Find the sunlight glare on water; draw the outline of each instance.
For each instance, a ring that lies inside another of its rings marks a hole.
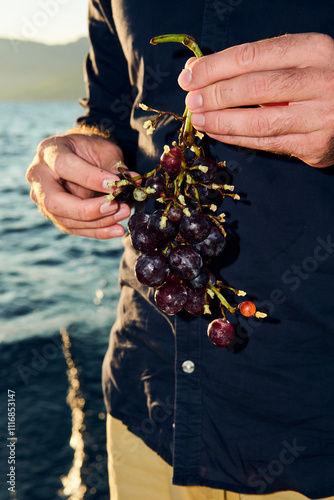
[[[69,500],[83,500],[86,490],[86,486],[82,483],[81,474],[81,470],[85,455],[84,448],[84,441],[82,435],[82,431],[85,415],[83,409],[86,401],[81,397],[80,384],[78,377],[78,371],[71,356],[71,344],[69,335],[66,329],[61,329],[61,335],[63,343],[63,351],[68,367],[67,373],[69,385],[67,403],[72,411],[72,432],[70,440],[70,445],[74,451],[74,456],[72,466],[67,476],[60,477],[64,487],[60,494],[69,496]]]

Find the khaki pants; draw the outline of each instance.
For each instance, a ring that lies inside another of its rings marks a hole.
[[[172,468],[147,446],[141,439],[134,435],[119,420],[112,418],[108,413],[107,422],[107,441],[110,496],[110,500],[305,500],[304,495],[289,491],[266,495],[246,495],[204,487],[192,486],[188,487],[172,485]],[[326,500],[334,500],[333,496]]]

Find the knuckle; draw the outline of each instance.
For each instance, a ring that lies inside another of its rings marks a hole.
[[[61,177],[61,175],[64,163],[65,163],[65,158],[63,155],[61,159],[56,154],[53,159],[53,169],[55,173]]]
[[[53,152],[55,153],[52,153],[52,159],[50,155],[48,159],[50,166],[52,163],[52,169],[55,173],[57,175],[61,178],[63,177],[64,172],[68,170],[68,167],[70,167],[69,154],[68,154],[64,152],[61,154],[57,154],[57,152]]]
[[[83,202],[79,209],[78,215],[79,219],[80,220],[84,222],[88,222],[92,220],[92,217],[88,206],[84,203]]]
[[[34,174],[35,166],[33,165],[31,165],[28,169],[26,173],[26,181],[30,184],[32,184],[34,180]]]
[[[218,129],[217,133],[222,133],[225,135],[235,135],[235,128],[231,122],[230,120],[226,120],[223,113],[221,113],[221,115],[218,119],[217,127]]]
[[[94,229],[93,229],[91,234],[89,236],[90,238],[99,239],[107,239],[108,237],[106,231],[102,230],[98,228]]]
[[[223,112],[213,112],[215,113],[210,113],[210,129],[213,133],[218,134],[224,133],[224,135],[233,135],[234,131],[232,124],[230,122],[225,120]]]
[[[311,42],[317,47],[317,52],[321,54],[325,55],[326,59],[328,59],[327,53],[333,53],[334,49],[334,41],[332,37],[326,34],[320,33],[313,33],[310,35],[312,38]]]
[[[278,74],[276,78],[275,78],[277,86],[277,91],[276,98],[283,92],[297,92],[301,88],[307,85],[307,74],[303,71],[298,70],[300,69],[292,69],[285,72],[284,75]]]
[[[204,76],[204,80],[207,81],[211,81],[212,77],[212,75],[216,73],[217,71],[217,67],[216,63],[213,58],[207,57],[206,59],[202,61],[199,59],[194,63],[193,67],[193,71],[199,70],[197,71]],[[200,63],[205,62],[203,65]]]
[[[302,143],[302,136],[297,138],[296,138],[292,135],[286,134],[288,135],[282,135],[274,137],[274,140],[278,146],[281,153],[293,156],[298,157],[300,152],[302,148],[301,141]]]
[[[41,170],[42,164],[33,162],[28,168],[25,176],[26,180],[32,187],[33,188],[39,185],[41,180]]]
[[[214,84],[212,90],[212,102],[213,106],[216,110],[218,108],[224,107],[224,102],[226,102],[226,96],[222,85],[216,84]]]
[[[236,48],[235,59],[236,63],[241,69],[246,70],[251,66],[252,66],[257,57],[258,53],[258,47],[256,43],[248,43],[240,45]]]
[[[31,200],[35,202],[36,204],[37,202],[37,197],[34,190],[32,188],[30,191],[30,196]]]
[[[253,132],[257,135],[261,136],[261,137],[270,135],[275,127],[273,123],[271,123],[267,116],[266,116],[262,113],[260,113],[252,120],[250,125]]]
[[[251,77],[250,85],[248,85],[249,92],[250,94],[255,100],[260,102],[267,93],[269,88],[269,84],[266,77],[260,73],[255,75]]]
[[[48,137],[40,142],[37,148],[37,156],[39,159],[43,159],[44,157],[44,153],[47,148],[55,144],[56,138],[54,137]]]
[[[259,138],[259,146],[261,146],[260,150],[261,149],[277,154],[281,154],[293,156],[299,156],[295,153],[297,152],[297,147],[294,141],[284,134],[280,136],[275,136],[262,138],[264,139]]]

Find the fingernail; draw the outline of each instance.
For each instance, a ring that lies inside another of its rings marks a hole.
[[[115,215],[114,218],[115,221],[121,221],[128,217],[129,215],[129,210],[128,206],[124,206],[120,208]]]
[[[113,237],[119,237],[123,236],[124,232],[124,230],[122,226],[116,225],[110,229],[110,236]]]
[[[179,85],[182,87],[187,87],[190,83],[192,79],[192,73],[190,69],[186,68],[180,74],[178,80]]]
[[[103,181],[102,185],[103,189],[109,190],[113,189],[109,186],[108,187],[108,183],[114,183],[116,179],[107,179]]]
[[[191,120],[192,124],[196,127],[200,127],[204,126],[205,122],[205,118],[204,114],[192,114],[191,116]]]
[[[203,98],[201,94],[197,94],[197,93],[194,94],[190,93],[189,95],[188,93],[186,100],[186,104],[189,109],[189,110],[193,111],[199,108],[203,105]]]
[[[118,208],[118,204],[116,202],[110,201],[108,201],[102,204],[100,208],[100,213],[103,214],[107,214],[105,213],[112,214],[116,212]]]

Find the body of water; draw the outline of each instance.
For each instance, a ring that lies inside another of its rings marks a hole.
[[[25,172],[35,153],[38,143],[48,136],[64,132],[74,124],[76,118],[82,111],[77,103],[21,103],[0,103],[0,159],[1,167],[0,196],[0,329],[1,439],[0,458],[1,464],[0,499],[39,500],[96,498],[103,500],[108,498],[107,470],[105,444],[105,412],[101,389],[101,365],[108,342],[109,332],[115,316],[119,293],[118,282],[118,266],[123,247],[120,240],[100,241],[63,234],[41,215],[29,196],[30,189],[25,179]],[[6,446],[11,443],[8,431],[8,394],[15,395],[15,432],[17,440],[14,447]],[[15,495],[8,492],[10,473],[15,474]],[[11,470],[9,462],[15,453],[15,470]]]

